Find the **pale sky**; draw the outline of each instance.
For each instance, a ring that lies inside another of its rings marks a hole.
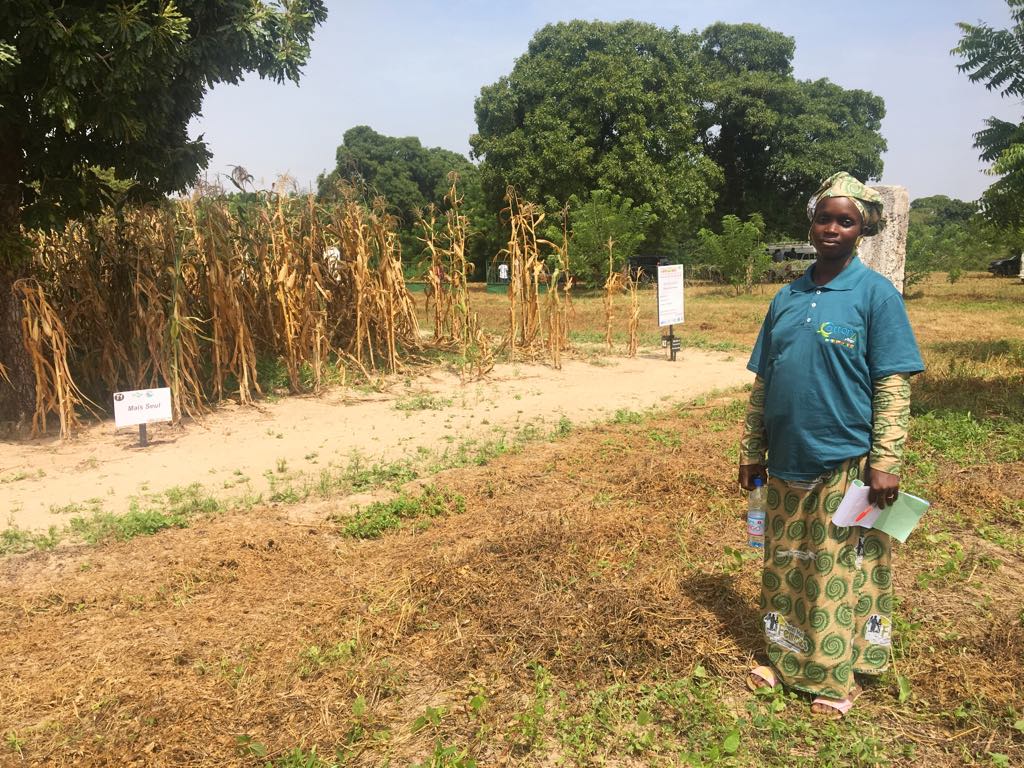
[[[865,89],[883,97],[888,111],[881,130],[888,143],[882,183],[908,186],[911,199],[939,193],[972,201],[991,183],[977,157],[972,135],[990,114],[1019,123],[1024,107],[1019,100],[1001,98],[955,70],[958,59],[948,54],[960,38],[955,22],[984,20],[999,28],[1010,25],[1006,0],[863,0],[849,3],[799,2],[795,0],[723,0],[699,3],[688,0],[611,0],[497,3],[492,0],[328,0],[329,19],[318,29],[301,85],[266,83],[254,77],[237,86],[220,85],[207,96],[202,117],[193,122],[193,135],[203,133],[214,154],[208,174],[227,173],[232,165],[243,165],[265,186],[286,171],[306,189],[322,171],[333,169],[335,151],[346,129],[364,124],[387,136],[417,136],[425,146],[439,146],[469,155],[468,137],[475,131],[473,104],[482,87],[511,72],[515,59],[524,53],[534,32],[546,24],[575,18],[614,21],[630,18],[687,31],[704,28],[715,21],[759,23],[796,39],[795,74],[799,79],[827,78],[844,87]]]

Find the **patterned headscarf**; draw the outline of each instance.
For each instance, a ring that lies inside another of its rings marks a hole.
[[[808,202],[807,211],[809,220],[813,221],[815,209],[822,199],[833,197],[846,197],[851,199],[861,214],[863,222],[863,236],[873,236],[884,229],[886,222],[882,217],[883,203],[880,194],[846,172],[839,172],[826,179]]]

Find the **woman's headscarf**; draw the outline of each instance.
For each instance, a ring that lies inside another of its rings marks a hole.
[[[880,194],[846,172],[839,172],[826,179],[808,202],[807,211],[809,220],[813,221],[815,210],[820,200],[831,197],[846,197],[852,200],[861,214],[863,222],[863,235],[872,236],[883,230],[886,222],[882,217],[883,203]]]

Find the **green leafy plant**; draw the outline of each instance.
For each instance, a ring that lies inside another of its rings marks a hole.
[[[733,215],[724,216],[721,223],[721,235],[707,228],[699,230],[698,237],[700,242],[702,263],[714,266],[725,281],[734,286],[738,293],[741,289],[750,294],[754,284],[760,280],[770,264],[770,256],[763,246],[764,220],[760,214],[753,212],[745,223]]]
[[[412,496],[405,493],[389,501],[376,502],[359,511],[342,525],[342,534],[353,538],[366,539],[378,538],[387,531],[399,527],[404,519],[429,518],[465,512],[465,499],[460,494],[430,485],[425,487],[419,496]]]

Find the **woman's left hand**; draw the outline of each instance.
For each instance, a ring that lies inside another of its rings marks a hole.
[[[869,467],[868,473],[869,485],[868,502],[877,505],[881,510],[895,502],[899,494],[899,476]]]

